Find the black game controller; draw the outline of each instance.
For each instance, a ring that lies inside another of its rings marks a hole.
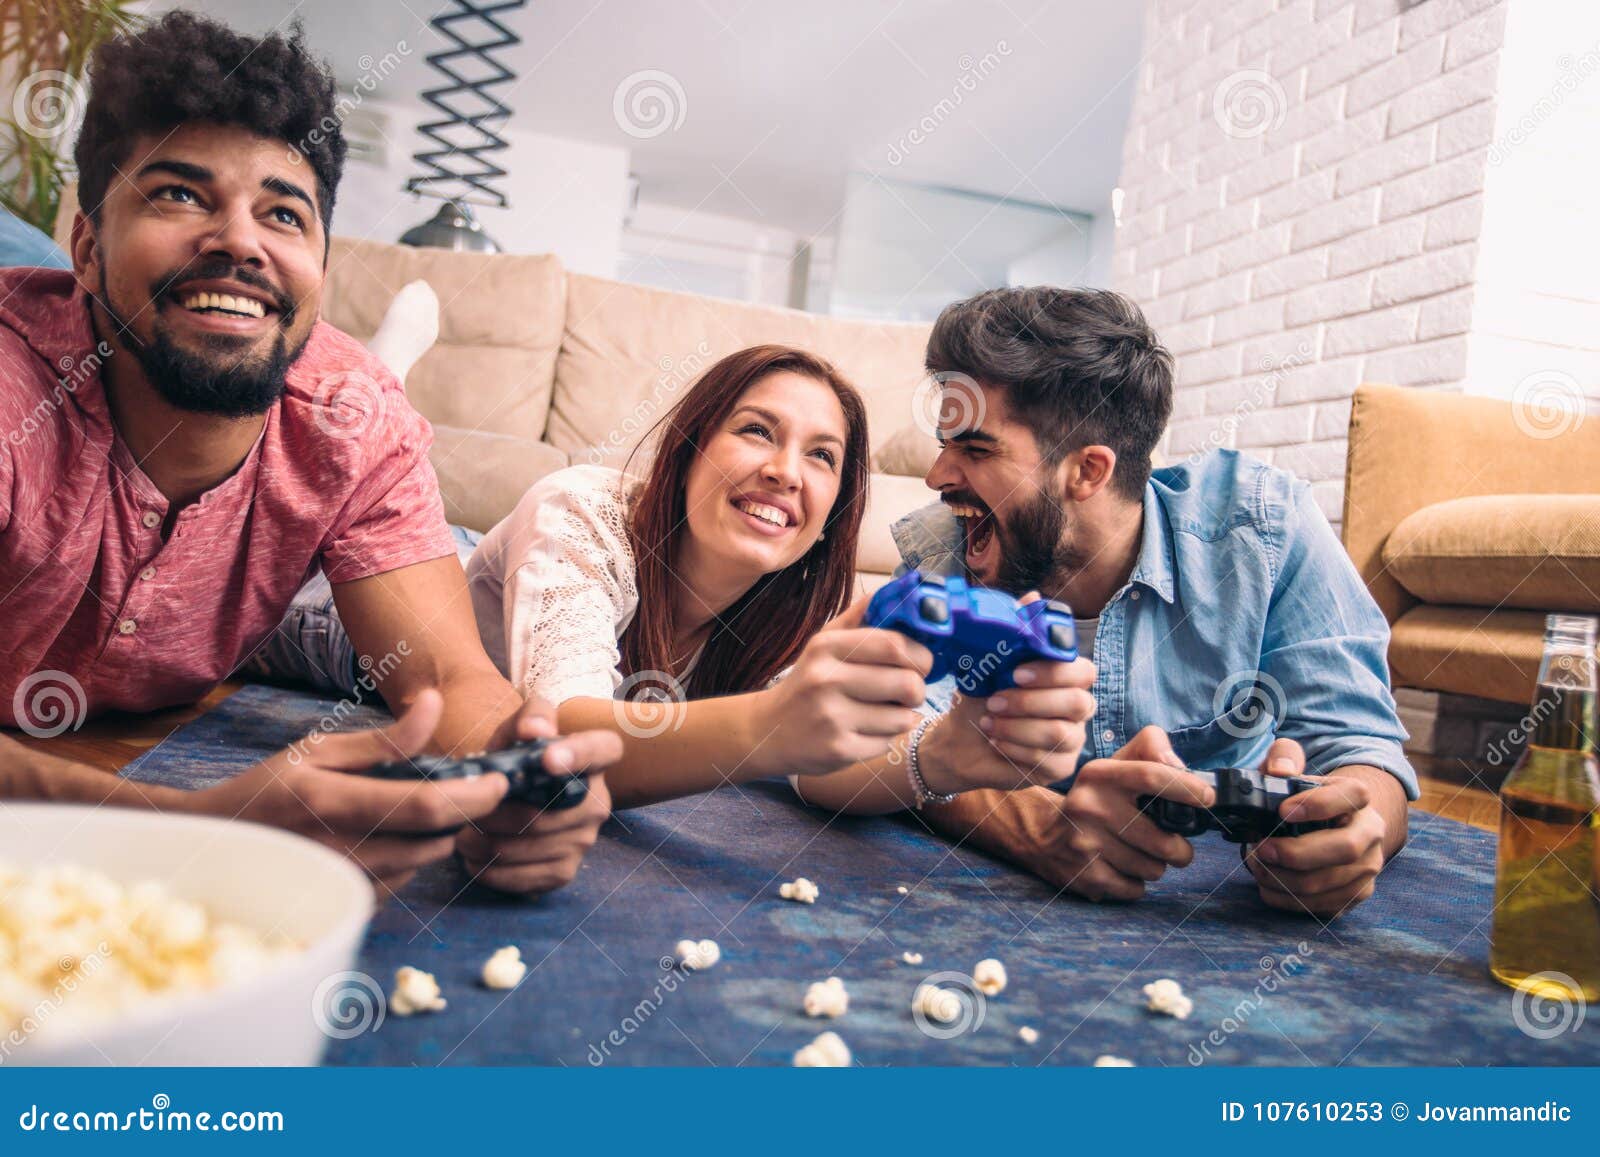
[[[1272,837],[1297,836],[1334,827],[1335,821],[1286,822],[1279,819],[1278,808],[1291,796],[1318,789],[1319,779],[1271,777],[1249,769],[1224,768],[1213,771],[1198,771],[1193,773],[1215,786],[1216,803],[1208,809],[1147,795],[1139,797],[1139,806],[1162,830],[1191,838],[1213,830],[1220,832],[1225,840],[1239,844],[1253,844]]]
[[[504,749],[456,759],[440,756],[418,756],[412,759],[374,765],[359,773],[370,777],[393,780],[452,780],[494,772],[503,773],[511,783],[507,797],[542,810],[565,810],[581,804],[588,794],[587,778],[583,773],[561,776],[550,773],[543,767],[543,753],[553,739],[539,739],[520,743]]]

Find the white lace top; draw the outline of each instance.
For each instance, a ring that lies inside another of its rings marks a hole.
[[[554,472],[532,486],[509,515],[486,534],[468,564],[467,574],[478,627],[488,654],[516,687],[556,705],[575,697],[612,698],[621,685],[619,639],[636,613],[638,602],[636,563],[625,529],[629,507],[642,483],[611,468],[577,465]]]

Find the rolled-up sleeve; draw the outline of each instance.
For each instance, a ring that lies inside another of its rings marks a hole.
[[[1390,688],[1387,659],[1389,626],[1304,483],[1297,483],[1285,528],[1262,647],[1261,674],[1278,682],[1285,711],[1276,734],[1299,741],[1306,754],[1308,774],[1324,774],[1339,767],[1358,764],[1380,767],[1395,776],[1411,800],[1419,797],[1417,778],[1401,747],[1408,736],[1399,718]]]

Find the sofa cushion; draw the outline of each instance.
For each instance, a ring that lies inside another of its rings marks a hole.
[[[914,422],[902,427],[881,444],[874,456],[874,469],[887,474],[924,478],[931,470],[940,450],[937,439]]]
[[[567,457],[549,444],[512,436],[435,424],[430,460],[439,479],[449,522],[485,532],[511,512],[527,490],[544,476],[568,465]]]
[[[1411,513],[1398,524],[1383,547],[1383,560],[1390,574],[1409,592],[1426,603],[1539,610],[1600,611],[1600,494],[1521,494],[1467,497],[1440,502]]]
[[[879,473],[872,474],[868,509],[863,522],[857,556],[857,569],[861,572],[876,575],[892,574],[902,560],[890,532],[894,522],[915,510],[937,500],[937,495],[926,487],[921,478]]]
[[[1523,704],[1532,702],[1541,657],[1544,620],[1543,612],[1520,610],[1488,611],[1480,607],[1417,605],[1402,615],[1392,627],[1388,657],[1395,684]]]
[[[559,359],[547,439],[578,461],[617,466],[679,398],[684,388],[719,358],[754,344],[775,343],[799,347],[831,361],[861,392],[867,406],[874,448],[903,426],[912,415],[912,396],[923,375],[922,363],[928,325],[850,321],[792,310],[719,300],[573,274],[567,278],[567,321]]]
[[[412,280],[426,280],[441,301],[439,339],[409,373],[405,386],[409,400],[430,422],[539,440],[544,436],[565,314],[565,279],[560,261],[552,256],[486,255],[420,248],[334,237],[321,309],[325,320],[365,342],[374,335],[395,293]]]

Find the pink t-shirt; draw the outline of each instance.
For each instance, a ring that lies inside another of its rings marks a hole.
[[[111,709],[146,711],[195,700],[233,672],[278,624],[295,592],[320,566],[336,584],[455,554],[435,475],[427,458],[431,428],[407,403],[398,380],[357,341],[319,321],[255,445],[237,471],[180,513],[165,543],[161,532],[170,504],[135,462],[109,416],[99,369],[110,347],[96,345],[85,295],[68,272],[0,269],[0,725],[47,727],[63,708],[76,717]]]

